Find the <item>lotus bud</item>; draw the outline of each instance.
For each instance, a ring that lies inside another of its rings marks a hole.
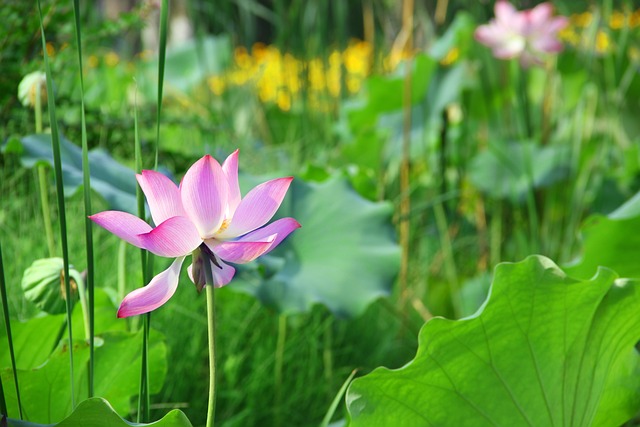
[[[26,75],[19,84],[18,91],[18,98],[25,107],[35,107],[38,89],[40,91],[41,103],[46,104],[47,100],[46,76],[43,72],[37,71]]]
[[[50,314],[57,314],[64,313],[66,308],[66,294],[64,280],[64,266],[62,258],[46,258],[37,260],[28,268],[25,270],[21,284],[26,299],[33,303],[40,309]],[[71,297],[73,302],[77,299],[78,291],[78,286],[84,286],[81,274],[70,266],[69,272],[70,276]]]

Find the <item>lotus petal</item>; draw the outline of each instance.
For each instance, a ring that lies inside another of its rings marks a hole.
[[[124,240],[138,247],[144,247],[139,236],[152,230],[152,227],[140,218],[129,213],[117,211],[105,211],[89,216],[90,219],[100,226]]]
[[[223,170],[227,179],[229,192],[227,205],[228,209],[226,215],[227,218],[231,218],[233,215],[241,200],[241,194],[238,179],[238,156],[239,150],[235,150],[231,155],[229,155],[222,165]]]
[[[136,175],[137,180],[147,200],[153,221],[157,225],[174,216],[186,216],[182,205],[179,188],[176,184],[163,174],[155,171],[143,170],[141,174]]]
[[[210,247],[214,253],[222,259],[226,261],[238,264],[241,264],[249,262],[257,258],[266,252],[270,248],[276,237],[275,233],[259,241],[229,241],[218,244],[214,247]]]
[[[275,235],[275,237],[267,250],[262,255],[266,254],[274,249],[293,231],[301,227],[301,225],[293,218],[288,217],[277,220],[270,224],[264,227],[247,234],[236,240],[238,242],[262,241],[270,236]]]
[[[231,222],[228,227],[217,234],[216,238],[225,239],[232,238],[243,235],[260,227],[267,223],[273,216],[280,206],[285,196],[293,177],[288,177],[271,180],[259,185],[254,188],[243,198],[235,212]]]
[[[198,231],[190,220],[186,217],[177,216],[168,219],[149,232],[139,236],[142,247],[157,255],[167,257],[174,257],[185,256],[189,254],[199,246],[202,242]]]
[[[149,312],[159,307],[169,300],[176,290],[179,280],[179,275],[181,267],[185,257],[180,257],[175,259],[169,268],[155,276],[147,286],[134,290],[125,297],[121,304],[117,314],[118,318],[122,318]]]
[[[235,268],[225,263],[220,260],[218,260],[219,267],[210,262],[214,283],[214,288],[219,288],[227,284],[231,281],[235,274]],[[192,273],[192,266],[190,265],[187,270],[190,280],[195,283]]]
[[[224,219],[226,209],[229,190],[226,176],[221,166],[212,156],[206,155],[189,168],[181,183],[180,189],[183,206],[187,214],[199,232],[203,240],[212,236],[220,227]]]

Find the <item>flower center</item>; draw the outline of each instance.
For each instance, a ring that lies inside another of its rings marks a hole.
[[[220,227],[217,231],[216,234],[220,233],[227,229],[231,221],[231,219],[224,219]]]

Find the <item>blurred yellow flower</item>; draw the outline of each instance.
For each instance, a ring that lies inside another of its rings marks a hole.
[[[582,13],[571,15],[570,20],[571,24],[579,28],[584,28],[589,26],[593,20],[593,16],[591,12],[587,11]]]
[[[116,66],[120,62],[120,58],[119,57],[115,52],[111,51],[106,54],[105,55],[104,59],[107,66],[112,67]]]
[[[97,56],[95,55],[91,55],[88,57],[88,61],[87,61],[89,68],[96,68],[99,64],[99,60]]]
[[[225,82],[223,78],[219,76],[212,76],[208,78],[207,82],[210,89],[215,95],[219,96],[223,94],[226,86]]]
[[[608,52],[611,45],[611,41],[609,35],[605,31],[599,30],[596,37],[595,49],[597,53],[602,54]]]
[[[610,28],[618,30],[624,28],[626,24],[627,19],[624,13],[619,11],[614,11],[611,15],[610,19],[609,20],[609,24]]]
[[[222,75],[210,76],[207,81],[209,89],[218,96],[231,87],[250,86],[255,90],[260,101],[264,103],[272,103],[284,111],[290,111],[297,102],[306,99],[311,108],[327,110],[330,103],[321,101],[327,97],[337,99],[342,95],[343,84],[349,93],[355,93],[359,91],[365,78],[370,74],[373,63],[373,48],[369,43],[353,39],[344,50],[332,50],[326,60],[314,58],[306,62],[289,53],[281,52],[277,47],[260,43],[253,44],[250,51],[241,46],[234,49],[232,68]],[[300,96],[305,92],[305,97]]]
[[[47,42],[46,45],[47,55],[50,57],[54,57],[56,53],[56,52],[55,48],[51,42]]]
[[[447,66],[452,64],[458,59],[460,51],[458,47],[453,47],[440,61],[440,65]]]

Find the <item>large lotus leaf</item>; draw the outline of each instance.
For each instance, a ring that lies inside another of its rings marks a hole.
[[[64,327],[66,317],[63,313],[59,315],[48,315],[43,317],[33,318],[26,322],[20,322],[16,320],[11,321],[12,340],[13,344],[16,363],[18,368],[26,370],[36,368],[45,362],[53,350]],[[3,326],[0,330],[0,368],[6,368],[11,366],[11,360],[7,340],[6,330]]]
[[[471,182],[479,189],[494,197],[511,199],[515,201],[523,201],[527,193],[533,188],[539,188],[548,186],[568,176],[569,170],[570,152],[568,146],[548,146],[540,147],[533,143],[524,141],[505,144],[491,144],[489,149],[481,152],[474,158],[471,164],[469,175]]]
[[[117,332],[107,332],[96,339],[94,388],[95,395],[107,398],[119,414],[128,414],[130,410],[130,399],[138,393],[141,358],[141,330],[139,333]],[[27,420],[40,423],[48,423],[59,422],[72,412],[68,343],[64,339],[42,366],[32,369],[18,369],[18,379],[23,410]],[[166,347],[162,335],[152,331],[149,350],[150,382],[151,393],[156,393],[160,391],[167,370]],[[89,348],[87,341],[76,340],[73,346],[75,397],[87,396]],[[0,372],[9,414],[18,414],[14,381],[11,368],[2,368]]]
[[[308,311],[314,303],[322,303],[339,316],[354,316],[359,314],[375,299],[389,293],[399,268],[400,253],[390,221],[393,207],[388,203],[374,203],[363,198],[352,189],[344,177],[333,177],[321,183],[306,183],[299,179],[294,180],[280,213],[284,216],[293,216],[303,227],[297,230],[275,250],[255,263],[243,267],[230,286],[253,294],[266,304],[273,306],[283,313],[298,313]]]
[[[592,280],[579,280],[568,277],[550,260],[541,256],[533,256],[519,263],[497,265],[489,299],[475,315],[461,320],[432,319],[421,329],[417,354],[413,361],[398,370],[379,368],[352,383],[346,399],[353,426],[474,426],[617,426],[632,417],[640,407],[639,357],[634,347],[640,336],[640,282],[617,278],[611,270],[601,268]]]
[[[210,36],[205,38],[193,39],[168,50],[165,57],[164,93],[170,95],[176,91],[187,93],[208,76],[215,74],[220,74],[231,64],[232,52],[231,44],[228,36]],[[148,100],[154,102],[157,97],[158,60],[156,58],[145,63],[142,69],[144,74],[139,80],[140,87]]]
[[[67,336],[66,319],[65,314],[36,317],[22,322],[14,319],[11,324],[12,332],[12,339],[17,367],[26,370],[36,368],[44,363],[54,350],[61,335]],[[97,336],[110,331],[126,331],[126,323],[114,315],[116,309],[104,290],[96,287],[94,299],[95,304],[94,313],[94,319],[95,325],[94,332]],[[80,304],[76,304],[73,309],[72,322],[74,337],[84,337],[84,320]],[[10,354],[7,346],[0,346],[0,368],[7,368],[11,366]],[[6,330],[3,325],[0,329],[0,342],[7,342]]]
[[[161,419],[155,422],[149,423],[133,423],[122,419],[104,398],[91,398],[81,402],[75,409],[72,414],[59,423],[54,425],[57,427],[120,427],[141,426],[160,427],[192,427],[192,425],[184,414],[184,413],[178,410],[173,410],[168,413]],[[8,427],[51,427],[50,423],[46,425],[12,419],[8,419]]]
[[[640,235],[629,230],[640,230],[640,192],[609,215],[592,215],[584,223],[581,228],[583,247],[581,257],[569,265],[564,267],[565,271],[572,276],[584,278],[591,277],[599,266],[604,266],[614,270],[624,277],[640,277]]]
[[[112,209],[135,213],[137,208],[136,199],[136,181],[134,171],[120,164],[104,151],[99,149],[95,149],[88,153],[89,159],[91,182],[91,187],[104,198],[108,205]],[[53,157],[50,134],[35,134],[23,137],[19,140],[12,140],[4,147],[4,151],[21,153],[21,160],[23,165],[29,168],[38,163],[53,165]],[[82,152],[80,148],[61,135],[60,143],[64,190],[66,197],[71,196],[82,184]]]

